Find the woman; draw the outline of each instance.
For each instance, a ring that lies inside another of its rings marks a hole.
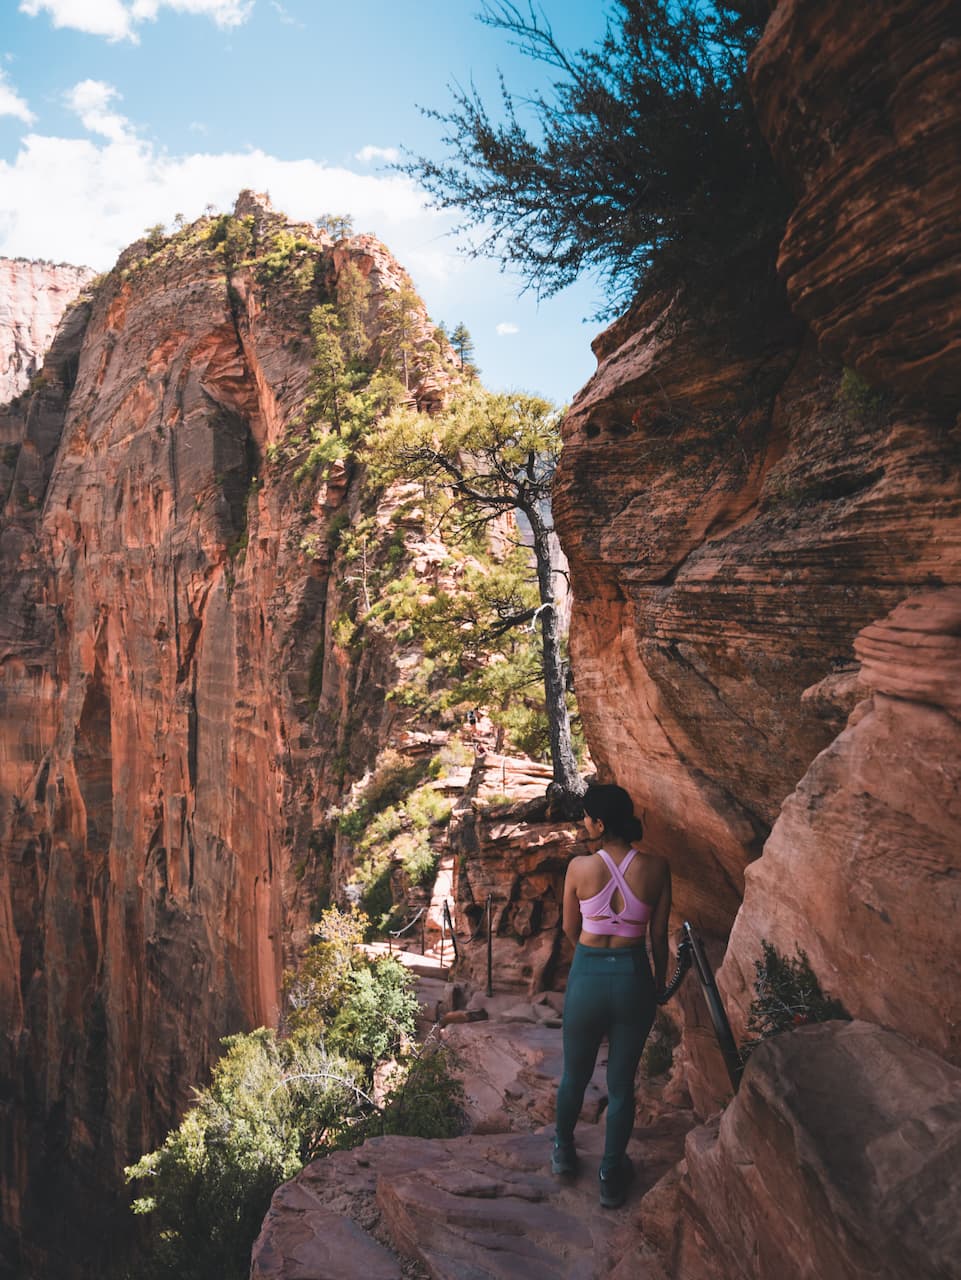
[[[562,927],[576,949],[567,987],[563,1020],[564,1070],[558,1091],[552,1171],[561,1175],[575,1172],[577,1165],[573,1131],[603,1038],[608,1038],[606,1139],[600,1174],[600,1204],[616,1208],[624,1202],[632,1170],[626,1153],[635,1115],[634,1080],[640,1057],[655,1014],[658,993],[664,990],[667,961],[667,935],[671,901],[670,868],[665,858],[636,849],[643,832],[628,794],[616,785],[591,785],[584,798],[584,825],[592,854],[573,858],[565,878]],[[649,926],[654,967],[652,976],[644,940]]]

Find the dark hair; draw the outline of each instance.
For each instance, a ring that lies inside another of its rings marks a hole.
[[[584,811],[594,819],[603,821],[606,829],[610,834],[630,842],[640,840],[643,835],[643,825],[634,815],[633,803],[628,793],[619,786],[611,784],[590,784],[582,800]]]

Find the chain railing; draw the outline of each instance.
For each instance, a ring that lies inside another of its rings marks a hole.
[[[678,946],[676,969],[657,1003],[664,1004],[675,994],[687,972],[693,965],[696,969],[715,1033],[725,1064],[733,1090],[737,1092],[743,1068],[743,1064],[735,1043],[731,1029],[702,940],[695,933],[690,923],[685,921],[682,927],[682,936]]]
[[[410,922],[401,929],[394,931],[388,931],[388,948],[389,954],[392,954],[393,939],[398,938],[409,932],[418,921],[422,921],[421,932],[421,955],[425,954],[425,945],[426,907],[421,907]]]

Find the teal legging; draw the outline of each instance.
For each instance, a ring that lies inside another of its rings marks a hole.
[[[583,1103],[584,1093],[592,1075],[602,1039],[607,1035],[609,1046],[607,1073],[608,1101],[603,1169],[615,1168],[624,1156],[634,1123],[635,1109],[634,1081],[639,1060],[654,1019],[656,1007],[654,983],[644,945],[621,948],[591,948],[578,943],[567,985],[563,1018],[564,1068],[556,1102],[556,1135],[559,1143],[573,1143],[574,1127]]]

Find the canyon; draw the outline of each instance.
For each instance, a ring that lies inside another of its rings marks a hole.
[[[554,1187],[539,1169],[543,1102],[522,1122],[490,1105],[484,1133],[425,1147],[388,1138],[313,1166],[279,1191],[254,1254],[256,1276],[645,1274],[656,1280],[952,1276],[961,1247],[961,960],[954,927],[961,904],[961,435],[957,192],[961,150],[957,5],[777,0],[749,68],[758,117],[794,201],[777,262],[782,291],[733,290],[696,309],[678,295],[646,293],[595,342],[599,368],[568,412],[553,507],[573,586],[570,646],[578,703],[596,770],[630,790],[652,845],[671,859],[676,911],[704,936],[737,1038],[745,1033],[762,942],[805,953],[824,988],[854,1019],[801,1028],[756,1049],[734,1098],[692,979],[671,1012],[681,1034],[669,1086],[647,1116],[657,1149],[621,1221],[604,1227],[580,1190]],[[409,749],[426,730],[390,694],[411,658],[384,638],[353,650],[336,633],[347,591],[332,529],[366,515],[389,529],[398,509],[364,513],[357,477],[341,467],[303,486],[277,456],[309,393],[309,305],[336,292],[349,263],[369,282],[367,328],[377,343],[381,302],[407,277],[371,236],[334,241],[244,192],[233,217],[248,222],[260,263],[225,261],[207,223],[125,251],[113,272],[67,309],[35,384],[0,410],[0,691],[4,723],[0,754],[0,1166],[3,1188],[0,1258],[35,1269],[102,1258],[104,1227],[124,1236],[119,1168],[163,1137],[228,1032],[277,1020],[282,975],[308,939],[318,896],[342,886],[352,852],[328,819],[386,748]],[[458,926],[477,934],[488,893],[497,899],[494,951],[500,985],[528,1004],[565,977],[557,898],[576,834],[547,811],[536,767],[502,800],[495,776],[477,768],[449,832]],[[412,399],[437,408],[457,377],[453,352],[418,364]],[[467,1020],[447,1030],[480,1080],[497,1051],[498,1036]],[[539,1029],[520,1073],[529,1091],[554,1052]],[[480,934],[458,961],[462,981],[481,985],[486,939]],[[417,550],[426,582],[442,573],[443,547]],[[433,329],[424,313],[417,342],[425,351]],[[513,1247],[533,1219],[531,1248]]]

